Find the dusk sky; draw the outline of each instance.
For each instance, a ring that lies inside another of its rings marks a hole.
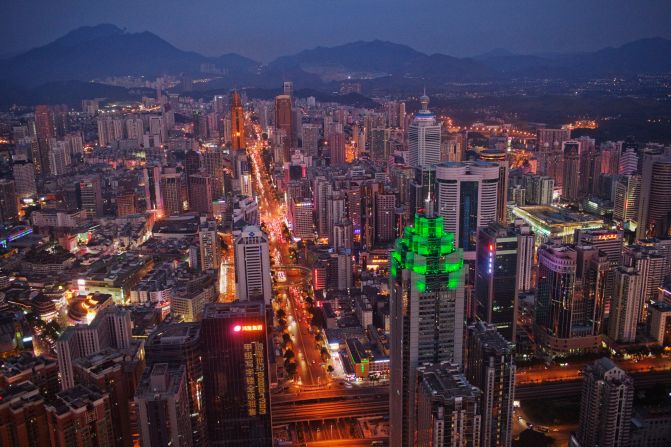
[[[331,46],[358,40],[381,39],[406,44],[425,52],[438,52],[458,56],[472,56],[500,47],[519,53],[584,51],[619,45],[639,38],[658,36],[671,38],[671,2],[667,0],[392,0],[140,0],[3,0],[0,10],[0,54],[12,53],[44,44],[79,26],[111,23],[134,32],[149,30],[182,49],[193,50],[208,55],[236,52],[261,61],[320,45]]]

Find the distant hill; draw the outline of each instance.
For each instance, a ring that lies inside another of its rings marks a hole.
[[[426,54],[405,45],[378,40],[354,42],[331,47],[319,47],[280,57],[265,66],[235,53],[212,57],[179,49],[150,32],[130,33],[110,23],[76,29],[48,44],[0,60],[0,96],[6,99],[19,97],[21,92],[27,92],[47,83],[61,83],[59,89],[65,92],[74,85],[62,84],[72,81],[84,82],[114,76],[144,76],[151,78],[163,74],[200,74],[203,63],[217,68],[210,82],[199,84],[196,88],[202,91],[236,88],[276,88],[284,80],[292,80],[297,86],[327,92],[336,91],[339,83],[350,79],[360,81],[368,91],[404,92],[410,90],[415,91],[423,85],[435,88],[451,83],[492,82],[521,77],[534,78],[589,78],[637,74],[653,74],[671,72],[671,40],[659,38],[643,39],[615,48],[607,48],[590,53],[568,54],[521,55],[499,48],[472,58],[455,57],[443,54]],[[76,87],[81,92],[95,88],[90,85]]]
[[[0,61],[0,78],[26,86],[34,86],[48,82],[77,80],[88,81],[97,78],[128,75],[139,76],[154,76],[163,74],[198,73],[202,63],[211,63],[220,68],[228,68],[236,71],[249,70],[259,65],[256,62],[238,55],[229,54],[216,58],[209,58],[194,52],[182,51],[151,32],[128,33],[113,25],[104,24],[96,26],[79,28],[48,44],[28,51],[22,54]]]

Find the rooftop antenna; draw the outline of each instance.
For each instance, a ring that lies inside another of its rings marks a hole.
[[[428,174],[428,179],[429,181],[427,198],[425,200],[425,216],[428,218],[433,218],[434,216],[434,209],[433,202],[431,198],[432,187],[431,176],[431,171],[429,171]]]

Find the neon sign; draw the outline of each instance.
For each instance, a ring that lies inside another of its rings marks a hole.
[[[263,325],[259,324],[257,325],[236,325],[233,327],[233,331],[236,332],[255,332],[262,331],[263,329]]]

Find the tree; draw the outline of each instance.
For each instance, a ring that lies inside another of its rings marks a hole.
[[[286,333],[283,333],[282,335],[282,339],[284,344],[289,343],[291,341],[291,337],[290,334]]]
[[[286,315],[286,313],[284,309],[279,309],[276,313],[278,320],[281,319],[285,319]]]
[[[323,341],[323,337],[321,333],[317,333],[319,334],[315,335],[315,339],[317,342],[321,342]]]
[[[330,355],[328,350],[326,347],[322,347],[320,351],[322,360],[325,361],[327,361],[330,357]]]
[[[284,353],[284,357],[287,361],[288,360],[295,357],[293,350],[289,349],[287,349]]]
[[[281,328],[282,328],[286,327],[287,323],[285,319],[281,318],[278,318],[278,323]]]
[[[328,365],[327,370],[330,374],[331,373],[334,371],[334,367],[332,365]]]
[[[285,369],[290,376],[292,376],[296,374],[297,366],[295,363],[293,363],[285,361]]]

